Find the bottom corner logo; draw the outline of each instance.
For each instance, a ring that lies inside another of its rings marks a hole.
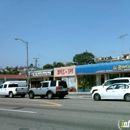
[[[118,128],[121,130],[123,130],[125,128],[130,128],[130,120],[126,121],[125,122],[123,118],[122,120],[119,120],[118,123]]]

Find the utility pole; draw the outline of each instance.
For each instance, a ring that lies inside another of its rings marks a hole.
[[[117,38],[122,39],[123,39],[123,44],[122,53],[123,55],[124,49],[124,37],[128,35],[129,34],[126,34],[122,35]]]
[[[39,58],[33,58],[35,61],[35,68],[37,68],[37,63]]]

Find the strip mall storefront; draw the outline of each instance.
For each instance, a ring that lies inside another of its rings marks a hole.
[[[49,69],[45,70],[38,70],[30,72],[30,81],[31,87],[36,87],[41,81],[52,80],[53,80],[53,69]]]
[[[77,84],[76,86],[77,82],[75,72],[75,66],[68,66],[70,67],[66,67],[54,68],[54,79],[56,80],[60,79],[58,80],[65,80],[67,83],[68,87],[68,91],[75,92],[76,92],[77,88]]]
[[[76,75],[78,76],[82,75],[86,75],[90,76],[88,75],[92,74],[96,76],[96,85],[101,85],[106,80],[118,77],[130,77],[130,61],[117,61],[117,62],[101,63],[96,64],[92,64],[86,65],[76,66]]]

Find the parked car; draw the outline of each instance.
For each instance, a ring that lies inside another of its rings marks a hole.
[[[119,77],[121,78],[117,78],[106,80],[105,83],[104,83],[101,85],[92,87],[91,91],[90,92],[92,95],[95,91],[99,91],[97,90],[109,87],[109,85],[116,83],[129,83],[130,85],[130,78],[128,77]]]
[[[130,101],[130,84],[126,83],[116,83],[114,84],[108,86],[110,87],[102,89],[101,89],[97,91],[96,91],[92,94],[92,98],[96,101],[98,101],[104,99],[118,99],[123,100]]]
[[[68,89],[66,81],[58,80],[54,80],[52,81],[44,81],[40,82],[40,86],[39,84],[36,88],[30,88],[28,94],[29,94],[29,98],[32,99],[36,96],[41,96],[39,97],[44,98],[46,95],[48,99],[52,99],[54,97],[58,97],[62,99],[63,98],[68,94]]]
[[[22,82],[16,81],[8,81],[4,82],[4,83],[0,85],[0,96],[9,96],[11,98],[15,97],[13,96],[18,96],[25,97],[26,93],[27,95],[28,89],[26,85],[26,83],[24,80],[23,82],[21,81]]]

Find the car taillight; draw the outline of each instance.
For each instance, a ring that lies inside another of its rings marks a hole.
[[[59,91],[59,86],[56,86],[56,91]]]
[[[15,92],[16,91],[19,89],[15,88]]]

